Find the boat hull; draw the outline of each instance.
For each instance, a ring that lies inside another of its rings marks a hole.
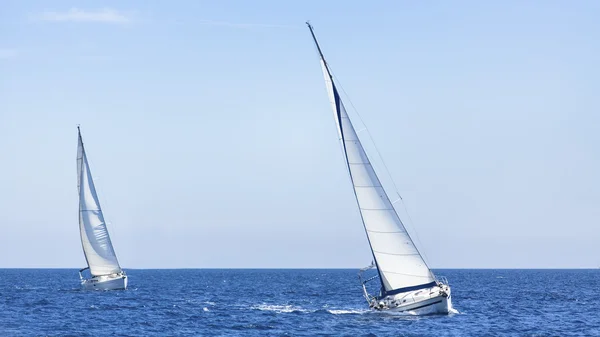
[[[127,287],[128,278],[127,275],[121,274],[115,274],[109,275],[95,276],[89,279],[85,279],[81,281],[82,288],[86,290],[125,290]]]
[[[428,288],[384,297],[373,301],[370,306],[374,309],[379,311],[398,312],[415,315],[448,314],[453,311],[449,286],[444,284]]]
[[[441,296],[417,302],[409,306],[403,307],[396,307],[388,309],[391,312],[403,312],[415,315],[427,315],[440,314],[442,315],[450,313],[452,307],[450,298]]]

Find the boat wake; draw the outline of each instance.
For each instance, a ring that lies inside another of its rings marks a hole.
[[[310,310],[298,307],[291,305],[277,305],[259,304],[261,305],[252,306],[251,309],[265,311],[272,311],[278,313],[283,313],[302,312],[302,313],[315,312]]]
[[[331,314],[335,315],[354,314],[362,314],[367,313],[372,311],[367,309],[361,310],[355,310],[357,309],[351,310],[339,310],[332,309],[328,310],[325,310]]]
[[[366,309],[324,309],[326,308],[318,309],[308,309],[292,305],[280,305],[264,304],[265,303],[249,307],[254,310],[269,311],[279,313],[318,313],[320,312],[334,315],[357,314],[362,314],[372,312],[372,310]]]
[[[247,306],[241,305],[240,310],[257,310],[267,312],[271,312],[279,314],[286,314],[290,313],[301,314],[310,314],[314,313],[318,314],[335,315],[361,315],[365,314],[382,315],[380,314],[404,317],[411,317],[420,316],[416,313],[411,311],[405,312],[383,311],[377,311],[366,308],[331,308],[326,305],[322,308],[307,308],[290,304],[273,304],[261,303]],[[454,308],[450,308],[450,315],[456,314],[460,314],[460,312]]]

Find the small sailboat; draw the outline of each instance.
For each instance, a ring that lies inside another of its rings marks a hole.
[[[328,93],[330,98],[347,167],[361,216],[373,256],[373,263],[368,267],[361,269],[359,276],[362,284],[364,296],[371,308],[377,310],[386,310],[416,314],[447,314],[452,310],[450,286],[445,278],[437,278],[429,268],[416,247],[395,210],[374,169],[364,149],[344,106],[332,77],[330,70],[315,36],[312,25],[307,23],[319,54]],[[367,289],[367,282],[378,278],[381,284],[378,295],[371,295]],[[371,268],[377,269],[377,274],[365,280],[362,273]]]
[[[109,235],[91,174],[80,130],[78,125],[77,176],[79,199],[79,221],[81,240],[88,267],[81,269],[79,273],[81,284],[84,289],[110,290],[127,289],[127,276],[119,264]],[[85,279],[82,273],[88,268],[92,277]]]

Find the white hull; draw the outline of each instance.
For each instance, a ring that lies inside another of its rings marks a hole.
[[[451,300],[450,287],[444,284],[428,288],[387,296],[383,298],[374,300],[370,303],[370,307],[376,310],[394,312],[402,312],[415,315],[442,314],[447,314],[452,312],[452,305]]]
[[[95,276],[89,279],[82,279],[81,284],[83,289],[88,290],[125,290],[127,287],[128,276],[123,273],[118,274],[113,274],[109,275]]]

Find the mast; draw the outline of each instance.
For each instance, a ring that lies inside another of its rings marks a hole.
[[[79,271],[80,277],[82,279],[82,272],[86,269],[90,269],[90,264],[87,256],[86,249],[83,238],[82,227],[81,197],[81,185],[83,166],[83,158],[85,151],[83,142],[80,130],[80,126],[78,123],[77,127],[78,133],[78,139],[77,162],[77,186],[79,202],[79,209],[78,213],[80,228],[81,242],[82,248],[86,262],[88,266],[87,268],[84,268]]]
[[[354,181],[350,167],[344,136],[342,129],[342,118],[339,106],[341,101],[334,82],[329,68],[321,49],[314,32],[312,25],[307,21],[306,23],[309,29],[314,42],[317,48],[322,64],[326,78],[326,85],[329,90],[329,84],[331,87],[331,92],[329,92],[333,107],[336,119],[336,124],[338,128],[339,140],[340,140],[345,159],[347,169],[351,183],[354,187]],[[359,207],[359,211],[367,239],[379,277],[381,288],[381,292],[385,293],[385,286],[383,282],[383,278],[369,237],[362,210],[360,206],[357,194],[355,189],[353,189],[355,198]],[[331,98],[331,94],[332,92],[333,96]]]
[[[333,79],[329,69],[326,61],[316,37],[314,33],[314,31],[312,25],[307,21],[306,23],[309,29],[312,36],[314,42],[317,48],[319,55],[321,59],[325,65],[326,70],[329,77],[332,81],[333,83]]]
[[[100,205],[92,177],[83,143],[79,125],[78,128],[78,139],[77,162],[79,205],[79,223],[81,240],[84,253],[90,272],[93,276],[106,275],[117,273],[121,271],[106,225]]]
[[[380,279],[382,287],[381,295],[385,296],[428,287],[435,285],[435,278],[423,259],[391,203],[364,149],[341,100],[330,71],[315,35],[312,26],[307,22],[312,37],[319,53],[327,87],[338,128],[339,135],[350,178],[362,221]]]
[[[317,48],[319,55],[328,93],[334,114],[334,116],[338,130],[338,137],[341,143],[342,150],[346,155],[346,150],[342,128],[342,121],[340,111],[340,107],[341,101],[330,70],[321,49],[316,37],[314,33],[312,25],[307,21],[306,23],[311,33],[314,42]]]

